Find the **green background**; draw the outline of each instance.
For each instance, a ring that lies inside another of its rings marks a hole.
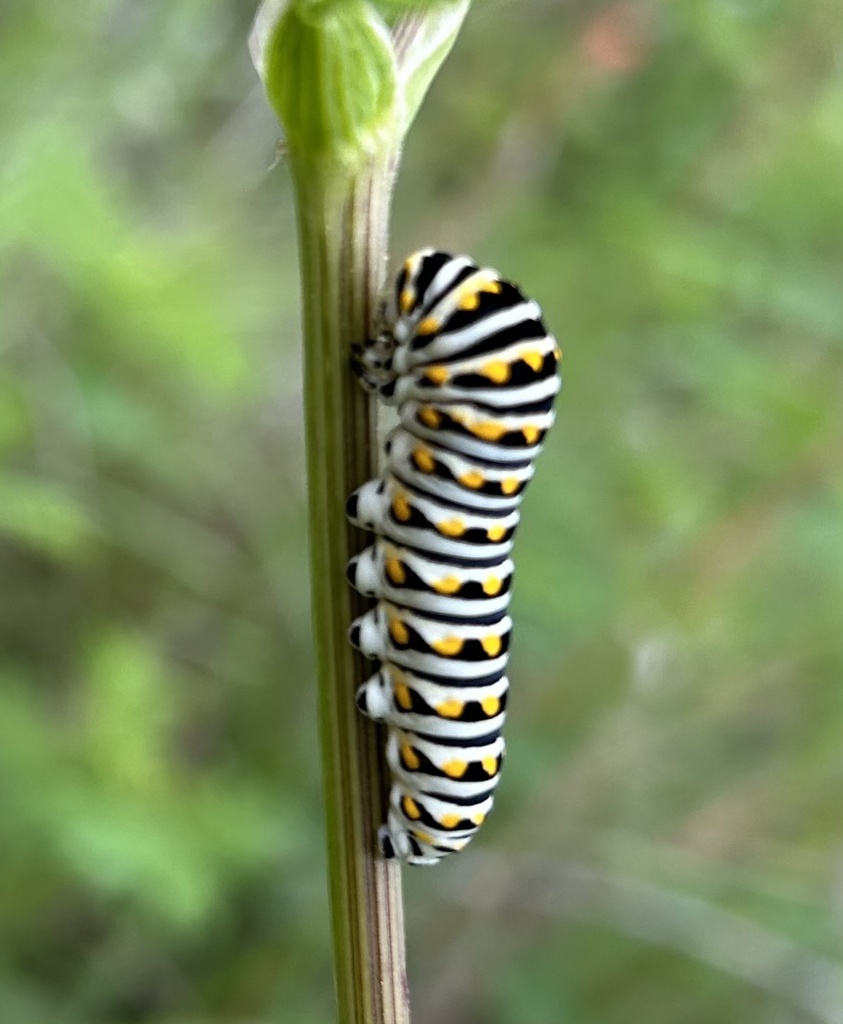
[[[509,757],[496,811],[469,852],[434,869],[405,872],[414,1024],[801,1024],[843,1021],[843,828],[843,430],[843,9],[838,0],[632,0],[626,3],[479,0],[411,135],[395,202],[394,259],[425,243],[469,252],[517,280],[540,301],[566,355],[559,417],[526,502],[518,547]],[[296,252],[290,182],[283,163],[272,169],[277,132],[245,49],[253,5],[232,0],[14,0],[0,11],[0,1014],[3,1024],[328,1024],[333,1018],[308,592]]]

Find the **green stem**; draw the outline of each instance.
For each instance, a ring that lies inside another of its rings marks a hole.
[[[375,473],[375,417],[371,401],[349,371],[350,345],[371,336],[386,265],[388,218],[396,158],[394,152],[353,175],[312,163],[292,164],[297,200],[305,334],[305,406],[309,499],[312,599],[317,667],[335,973],[339,1018],[342,1024],[409,1024],[409,1009],[405,970],[403,915],[399,866],[382,859],[375,848],[376,829],[385,819],[387,785],[383,735],[355,709],[354,692],[372,669],[351,648],[345,636],[351,619],[365,608],[345,582],[346,561],[368,541],[345,522],[344,503],[351,491]]]

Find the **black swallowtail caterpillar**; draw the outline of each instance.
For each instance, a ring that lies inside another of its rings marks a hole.
[[[557,342],[545,329],[539,307],[514,285],[465,257],[425,249],[407,258],[386,303],[384,333],[355,350],[355,371],[364,386],[398,409],[399,424],[387,437],[384,475],[359,487],[348,500],[347,513],[352,523],[376,533],[376,542],[348,563],[348,581],[361,593],[378,599],[374,608],[351,623],[349,639],[366,657],[380,661],[380,669],[358,689],[357,706],[365,714],[388,725],[387,758],[392,777],[388,821],[378,832],[381,853],[414,864],[431,864],[468,843],[491,808],[505,748],[501,734],[508,691],[506,672],[511,623],[507,614],[513,570],[510,558],[523,490],[533,474],[533,461],[554,418],[553,405],[560,386]]]

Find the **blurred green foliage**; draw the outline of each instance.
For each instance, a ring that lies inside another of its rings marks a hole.
[[[541,303],[566,352],[560,416],[527,501],[518,550],[510,755],[497,811],[471,852],[432,871],[406,872],[411,978],[417,1024],[682,1024],[843,1021],[840,792],[843,781],[843,444],[843,188],[843,9],[836,0],[629,0],[621,3],[479,0],[410,137],[396,200],[395,258],[423,243],[466,250],[518,279]],[[294,221],[286,169],[271,167],[277,131],[246,56],[250,7],[227,0],[89,0],[73,5],[37,0],[4,7],[0,21],[0,1021],[12,1024],[319,1024],[333,1019],[308,604]]]

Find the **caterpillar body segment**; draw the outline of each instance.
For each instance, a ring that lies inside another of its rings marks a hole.
[[[487,618],[504,612],[509,604],[514,565],[508,557],[490,564],[478,563],[461,565],[457,573],[453,565],[440,556],[422,553],[379,537],[376,542],[349,562],[347,572],[349,583],[364,596],[378,597],[386,602],[424,613],[461,618]]]
[[[444,741],[464,741],[490,735],[499,731],[503,724],[508,693],[508,679],[504,675],[491,681],[440,681],[391,666],[383,667],[360,687],[357,694],[357,706],[363,713],[378,721],[388,721],[398,729],[425,735],[435,735]]]

